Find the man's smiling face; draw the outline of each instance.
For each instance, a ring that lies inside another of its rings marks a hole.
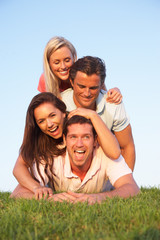
[[[90,109],[95,110],[96,110],[96,101],[97,99],[102,86],[100,76],[96,74],[93,74],[89,76],[86,74],[82,72],[78,71],[74,80],[74,82],[71,81],[72,86],[74,91],[73,96],[74,101],[77,107],[81,107]]]
[[[87,123],[82,124],[76,123],[69,126],[68,127],[68,132],[66,137],[64,141],[65,141],[68,152],[72,170],[75,171],[78,169],[81,171],[87,171],[91,164],[92,160],[94,147],[95,147],[97,142],[93,135],[93,130],[91,125]]]

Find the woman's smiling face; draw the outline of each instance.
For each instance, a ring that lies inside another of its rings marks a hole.
[[[49,102],[48,102],[40,104],[36,109],[35,107],[34,114],[35,120],[41,131],[55,139],[62,137],[63,131],[63,124],[65,116],[65,113],[63,113],[58,109],[51,103]]]
[[[58,49],[54,52],[51,55],[49,59],[49,64],[52,71],[57,77],[63,81],[64,81],[68,80],[69,76],[69,72],[70,68],[73,64],[74,62],[72,54],[68,47],[64,46]]]

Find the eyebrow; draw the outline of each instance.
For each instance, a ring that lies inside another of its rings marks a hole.
[[[38,121],[36,122],[44,120],[46,118],[40,118],[36,120],[36,119],[34,120]],[[54,114],[56,115],[56,112],[51,112],[51,114],[50,112],[48,116],[52,116],[50,115]]]
[[[78,134],[74,133],[67,133],[67,136],[70,136],[68,137],[73,136],[78,136]],[[80,137],[88,136],[92,136],[92,134],[90,133],[86,133],[84,134]]]
[[[82,87],[86,87],[88,86],[86,86],[82,84],[77,83],[78,86]],[[95,88],[99,88],[99,85],[95,86],[88,87],[90,88],[90,89]]]

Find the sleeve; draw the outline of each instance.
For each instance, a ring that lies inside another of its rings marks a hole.
[[[121,154],[121,156],[116,160],[112,160],[108,158],[107,171],[106,173],[112,185],[114,185],[114,184],[119,178],[128,174],[132,173],[132,170],[129,168]]]
[[[39,92],[46,92],[45,80],[44,75],[44,74],[42,73],[39,80],[38,88],[37,88]]]
[[[112,130],[116,132],[122,131],[124,129],[129,125],[130,121],[128,116],[125,110],[124,104],[123,103],[119,103],[121,104],[116,105],[116,109],[114,115],[113,125]]]

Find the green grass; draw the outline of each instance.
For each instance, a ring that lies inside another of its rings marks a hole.
[[[31,239],[40,240],[64,240],[62,239],[71,240],[71,239],[78,240],[96,240],[94,239],[119,240],[123,239],[136,240],[142,239],[147,240],[160,240],[160,188],[142,188],[140,194],[134,198],[124,199],[116,198],[107,200],[101,204],[97,204],[89,206],[85,203],[72,204],[64,203],[55,203],[44,200],[38,201],[21,199],[17,200],[9,198],[10,193],[0,192],[0,239],[7,240],[13,239],[16,240],[33,240]]]

